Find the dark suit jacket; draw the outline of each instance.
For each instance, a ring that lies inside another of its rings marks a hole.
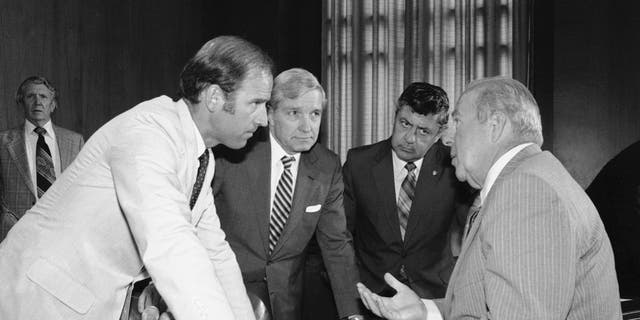
[[[0,231],[0,241],[4,238],[11,227],[24,215],[25,211],[29,209],[35,204],[37,192],[32,182],[26,154],[23,125],[0,133],[0,198],[2,198],[9,212],[2,216]],[[58,145],[60,156],[61,172],[75,159],[84,143],[82,135],[54,125],[53,127]]]
[[[315,234],[322,252],[323,259],[328,271],[340,317],[358,313],[357,294],[355,284],[358,280],[351,238],[347,231],[343,206],[343,186],[339,160],[335,154],[318,144],[301,155],[294,194],[291,213],[279,240],[272,254],[268,255],[268,242],[270,207],[270,145],[267,133],[261,132],[244,150],[234,151],[223,148],[216,150],[216,168],[213,184],[215,202],[222,228],[227,233],[227,240],[235,253],[249,291],[255,287],[252,283],[266,283],[274,320],[297,320],[301,318],[301,305],[305,249],[311,237]],[[318,205],[320,209],[313,212]]]
[[[615,262],[621,297],[640,298],[640,172],[640,141],[628,147],[606,164],[587,189],[587,193],[597,208],[611,241],[615,258]]]
[[[456,179],[449,155],[449,148],[438,142],[431,147],[424,158],[416,186],[414,200],[412,204],[404,241],[401,237],[398,218],[395,192],[391,144],[389,139],[374,144],[351,149],[348,153],[346,162],[343,169],[345,188],[345,209],[347,216],[349,229],[352,233],[362,282],[374,292],[379,292],[385,288],[384,273],[389,272],[397,277],[402,277],[400,271],[403,266],[409,285],[423,298],[434,298],[443,297],[460,247],[460,236],[468,209],[469,189]]]

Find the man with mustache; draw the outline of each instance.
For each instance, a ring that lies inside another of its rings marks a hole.
[[[16,95],[16,104],[24,110],[25,121],[23,125],[0,133],[0,200],[4,199],[5,204],[8,210],[0,218],[0,242],[5,237],[11,227],[24,215],[25,211],[32,207],[74,159],[84,144],[82,135],[55,125],[51,120],[51,115],[58,106],[59,94],[55,88],[46,78],[39,76],[32,76],[24,80],[18,88]]]
[[[244,150],[217,150],[216,174],[213,183],[213,192],[222,227],[232,248],[236,254],[248,291],[263,299],[272,320],[302,320],[303,273],[308,245],[312,237],[316,238],[330,279],[339,316],[343,318],[358,318],[359,311],[355,284],[358,280],[351,239],[346,227],[343,203],[343,185],[338,156],[321,145],[316,143],[326,102],[324,89],[309,71],[297,68],[284,71],[276,77],[268,109],[269,131],[253,138]]]
[[[463,246],[444,299],[423,302],[413,291],[388,273],[384,278],[398,293],[392,297],[381,297],[359,283],[358,288],[365,304],[376,314],[392,320],[477,319],[622,319],[620,301],[611,245],[597,211],[585,193],[558,160],[549,152],[541,151],[542,131],[539,109],[533,96],[522,83],[508,78],[497,77],[473,81],[462,94],[453,114],[454,130],[452,153],[457,178],[480,190],[479,209],[470,214],[467,224]]]
[[[0,246],[0,319],[118,319],[125,308],[125,302],[134,281],[150,276],[175,318],[179,320],[206,319],[255,319],[234,254],[225,239],[213,202],[210,184],[214,174],[214,159],[209,149],[221,143],[232,148],[243,148],[256,128],[267,124],[266,104],[270,97],[272,86],[272,61],[260,48],[238,37],[222,36],[208,41],[186,64],[180,76],[178,101],[164,95],[142,103],[119,115],[94,133],[76,159],[40,200],[14,227]]]
[[[345,206],[349,229],[352,233],[362,282],[375,292],[388,295],[392,293],[383,280],[383,275],[388,272],[399,278],[424,298],[443,298],[460,246],[460,235],[468,207],[469,191],[465,185],[456,180],[449,155],[449,148],[443,145],[439,140],[448,120],[449,103],[446,93],[439,87],[423,82],[409,84],[397,101],[393,131],[389,139],[370,145],[350,149],[343,169],[345,185]]]

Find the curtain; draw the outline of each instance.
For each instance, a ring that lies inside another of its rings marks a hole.
[[[372,143],[388,138],[392,131],[396,101],[405,87],[412,82],[423,81],[442,87],[449,96],[452,110],[455,106],[455,101],[470,80],[489,76],[507,75],[529,85],[530,19],[532,0],[323,0],[323,32],[322,81],[327,93],[328,107],[323,124],[323,142],[345,160],[347,150],[353,147]]]

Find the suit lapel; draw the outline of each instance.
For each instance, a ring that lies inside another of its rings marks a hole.
[[[21,176],[22,176],[25,183],[34,196],[37,198],[37,194],[32,182],[29,169],[25,146],[25,142],[24,138],[23,131],[19,129],[14,129],[12,136],[12,141],[8,145],[8,151],[16,165]]]
[[[60,171],[62,172],[72,161],[74,157],[73,152],[73,141],[58,127],[54,125],[53,128],[56,138],[56,142],[58,146],[58,150],[60,157],[60,164],[61,166]]]
[[[441,159],[438,159],[440,155],[437,148],[433,146],[424,157],[416,185],[414,199],[411,208],[404,241],[407,242],[411,240],[411,237],[416,227],[422,219],[426,219],[431,220],[433,217],[428,210],[432,207],[429,204],[437,202],[438,192],[434,192],[438,180],[442,172]],[[427,222],[426,224],[428,228],[431,225]]]
[[[306,152],[301,154],[293,197],[291,210],[283,231],[277,244],[272,254],[276,254],[286,243],[290,239],[301,222],[305,213],[305,206],[308,202],[310,191],[315,189],[314,187],[318,172],[315,163],[317,160],[317,156],[312,152]]]
[[[377,189],[378,199],[382,205],[382,213],[387,221],[386,226],[390,235],[392,235],[392,240],[402,242],[397,211],[396,197],[394,185],[394,173],[390,140],[386,140],[382,147],[374,159],[374,164],[371,168],[371,173],[374,177],[375,185]]]
[[[249,212],[260,212],[254,221],[257,223],[257,228],[260,232],[260,236],[264,247],[265,256],[268,256],[268,240],[270,212],[270,178],[271,164],[270,159],[271,155],[270,144],[267,139],[267,142],[256,144],[253,151],[250,151],[255,155],[249,158],[251,162],[247,167],[247,176],[245,180],[250,187],[253,200],[247,202],[254,207]],[[269,158],[269,162],[264,160]]]
[[[492,197],[495,186],[512,172],[526,159],[536,154],[541,152],[540,148],[536,145],[531,145],[517,153],[507,164],[500,173],[489,193],[483,203],[481,209],[471,227],[467,236],[463,241],[460,256],[453,273],[452,274],[451,279],[455,279],[457,273],[458,265],[460,265],[462,260],[466,257],[466,252],[475,238],[482,223],[485,214],[487,210],[487,205]]]

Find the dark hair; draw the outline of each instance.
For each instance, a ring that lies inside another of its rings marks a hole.
[[[219,36],[205,43],[200,49],[185,65],[180,75],[179,86],[179,95],[192,103],[198,103],[201,91],[212,84],[218,85],[227,95],[236,90],[238,85],[244,80],[249,72],[253,70],[264,71],[272,73],[273,63],[269,56],[257,46],[241,38],[233,36]]]
[[[448,117],[449,101],[446,92],[440,87],[424,82],[414,82],[409,85],[402,93],[398,100],[396,113],[404,106],[408,106],[415,112],[422,115],[428,115],[433,114],[438,116],[438,123],[441,127],[446,125],[448,121]]]
[[[19,86],[16,93],[15,100],[18,105],[21,106],[23,105],[24,99],[25,90],[28,85],[35,84],[41,84],[47,87],[51,92],[53,97],[52,100],[55,106],[57,107],[58,101],[58,94],[55,88],[45,77],[39,76],[30,76],[23,81]]]

